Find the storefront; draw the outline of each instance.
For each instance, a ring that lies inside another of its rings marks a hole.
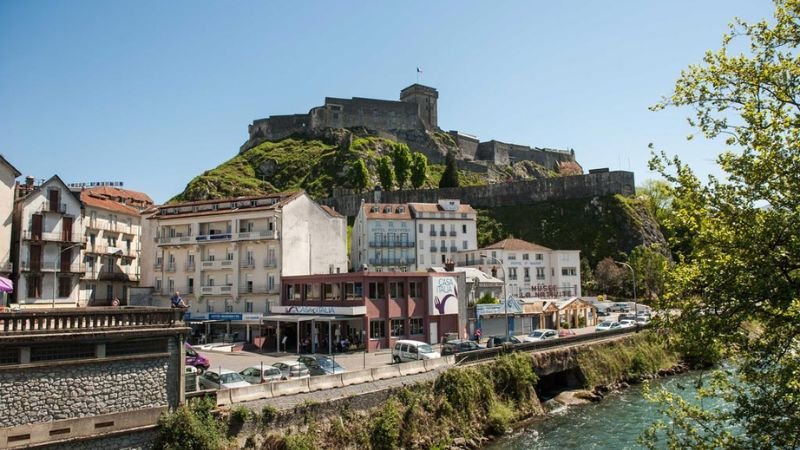
[[[260,336],[261,328],[262,314],[258,313],[194,313],[186,312],[184,319],[192,329],[192,339],[195,344],[201,344],[217,342],[252,342],[254,338]]]
[[[341,307],[321,306],[282,306],[271,307],[271,315],[263,317],[263,324],[267,331],[263,349],[267,351],[276,351],[292,353],[330,353],[364,349],[366,331],[363,326],[363,318],[366,314],[366,306]]]
[[[508,325],[508,334],[513,335],[521,333],[522,323],[521,316],[523,312],[522,304],[516,298],[508,297],[507,304],[502,302],[495,304],[477,304],[476,309],[477,327],[481,330],[481,334],[484,338],[491,336],[506,336],[506,322]]]

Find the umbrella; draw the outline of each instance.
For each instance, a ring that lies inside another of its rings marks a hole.
[[[13,292],[13,282],[9,279],[2,277],[0,277],[0,292],[7,292],[5,293]]]

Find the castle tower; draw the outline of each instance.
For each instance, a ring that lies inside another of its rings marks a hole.
[[[401,90],[400,97],[401,102],[417,103],[418,107],[418,114],[427,129],[438,129],[437,101],[438,97],[438,91],[434,88],[418,84],[413,84]]]

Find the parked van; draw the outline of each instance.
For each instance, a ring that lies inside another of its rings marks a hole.
[[[399,340],[396,343],[392,351],[392,358],[395,363],[438,358],[441,356],[439,352],[434,351],[431,345],[420,341],[408,340]]]
[[[197,369],[201,373],[206,370],[210,367],[210,361],[206,358],[197,352],[187,343],[185,343],[185,365],[193,367]]]

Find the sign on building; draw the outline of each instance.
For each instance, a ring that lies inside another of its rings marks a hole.
[[[458,314],[459,308],[459,302],[457,288],[457,280],[453,277],[433,277],[430,284],[429,307],[429,315],[435,315]]]

